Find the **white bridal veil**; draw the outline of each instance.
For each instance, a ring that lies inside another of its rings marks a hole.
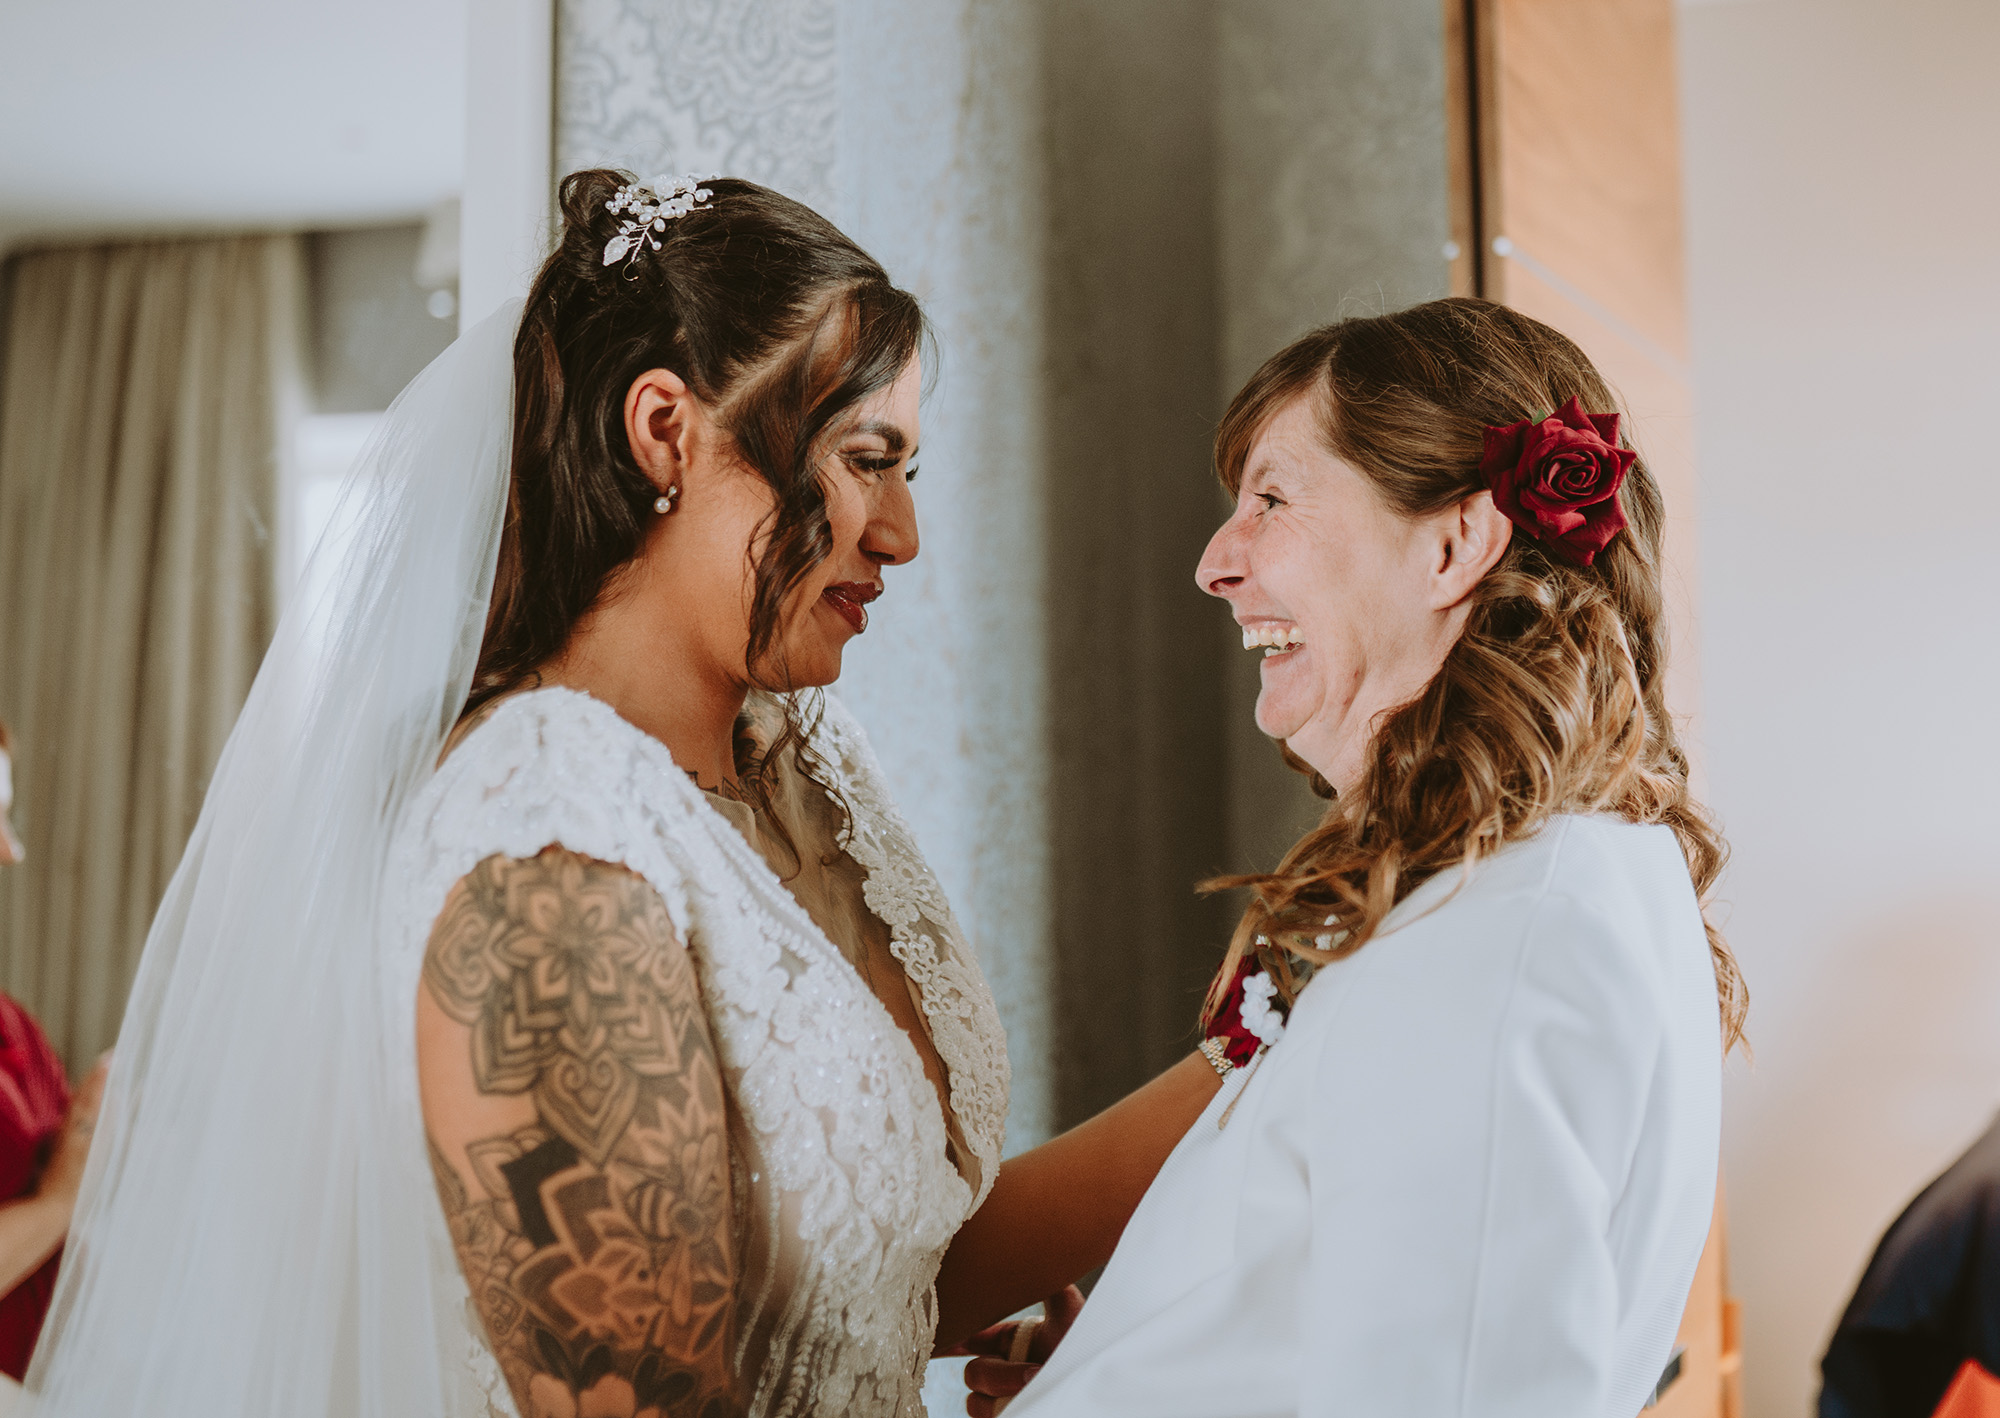
[[[435,1201],[421,1138],[391,1134],[389,1099],[416,1084],[390,1054],[391,1023],[377,997],[379,885],[397,814],[429,774],[467,692],[484,624],[505,498],[510,441],[511,355],[518,301],[465,334],[400,395],[348,483],[337,518],[351,534],[350,550],[332,566],[329,536],[278,631],[220,761],[192,838],[145,945],[47,1331],[28,1377],[37,1418],[379,1418],[452,1413],[458,1355],[443,1350],[439,1322],[447,1294],[432,1271],[424,1226]]]

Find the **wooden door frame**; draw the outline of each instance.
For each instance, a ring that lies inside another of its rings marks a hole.
[[[1492,241],[1503,233],[1499,154],[1497,30],[1493,15],[1494,0],[1443,0],[1447,157],[1452,254],[1449,259],[1451,292],[1498,301],[1505,299],[1502,263],[1493,259]]]

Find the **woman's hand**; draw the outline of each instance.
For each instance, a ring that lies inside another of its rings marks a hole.
[[[36,1196],[58,1198],[72,1206],[79,1191],[108,1076],[112,1055],[107,1051],[77,1087],[73,1095],[67,1117],[38,1182]]]
[[[941,1265],[937,1285],[939,1314],[935,1355],[964,1353],[966,1339],[1001,1317],[1010,1315],[1106,1262],[1159,1169],[1222,1086],[1214,1068],[1202,1054],[1191,1051],[1180,1062],[1116,1104],[1052,1140],[1005,1161],[986,1200],[954,1237]]]
[[[107,1052],[74,1091],[69,1112],[32,1193],[0,1203],[0,1295],[7,1294],[40,1268],[66,1239],[80,1187],[112,1057]]]
[[[970,1391],[966,1406],[970,1418],[994,1418],[1031,1380],[1051,1356],[1084,1306],[1084,1295],[1072,1284],[1043,1301],[1045,1318],[1040,1321],[1013,1321],[994,1325],[968,1338],[958,1351],[976,1356],[966,1366],[965,1381]],[[1032,1330],[1024,1354],[1015,1347],[1024,1325]]]

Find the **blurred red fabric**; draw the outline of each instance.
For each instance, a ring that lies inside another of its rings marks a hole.
[[[40,1026],[16,1000],[0,993],[0,1201],[32,1194],[43,1162],[66,1117],[71,1096],[65,1071]],[[0,1372],[22,1379],[51,1298],[61,1250],[0,1300]]]
[[[1988,1372],[1975,1360],[1968,1359],[1959,1370],[1932,1418],[2000,1418],[2000,1380]]]

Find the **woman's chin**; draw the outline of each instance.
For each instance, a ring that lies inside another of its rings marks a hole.
[[[801,647],[794,644],[785,655],[774,654],[763,660],[752,674],[752,682],[783,692],[794,692],[829,686],[838,680],[842,671],[842,646],[825,644]]]
[[[1261,685],[1255,708],[1255,721],[1259,730],[1267,736],[1278,740],[1288,740],[1306,726],[1318,706],[1319,697],[1311,691],[1314,687],[1300,682],[1301,677],[1284,672],[1291,668],[1267,661],[1260,669]],[[1297,652],[1282,658],[1289,660],[1295,657]]]
[[[829,687],[838,681],[842,669],[838,655],[832,658],[831,663],[823,663],[817,660],[808,665],[795,667],[787,679],[786,687],[790,691],[800,691]]]
[[[1256,706],[1254,717],[1257,728],[1266,736],[1278,740],[1287,740],[1303,726],[1308,716],[1284,702],[1284,696],[1267,689],[1260,693]]]
[[[852,636],[823,636],[810,653],[802,656],[796,672],[796,687],[803,689],[830,686],[839,679],[843,670],[844,652]]]

